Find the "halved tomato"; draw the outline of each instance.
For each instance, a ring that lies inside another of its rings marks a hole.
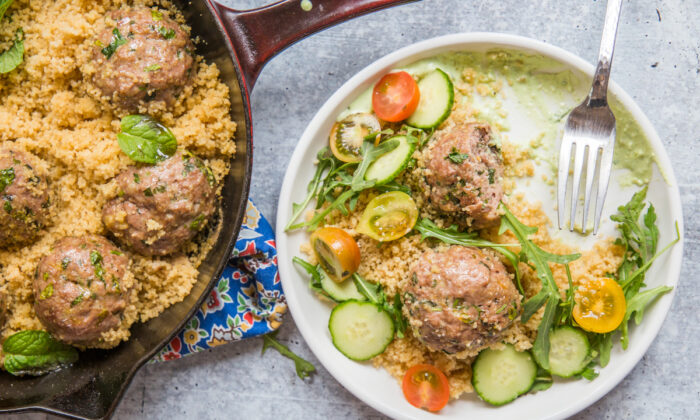
[[[626,302],[623,290],[619,284],[612,278],[598,278],[584,282],[577,288],[574,296],[575,304],[572,312],[574,319],[584,330],[597,333],[605,333],[613,331],[620,325],[624,318],[626,310]]]
[[[410,74],[404,71],[390,73],[381,78],[373,89],[372,104],[375,113],[380,119],[391,122],[398,122],[407,119],[417,108],[420,98],[420,94],[418,86],[416,82]]]
[[[399,191],[392,191],[380,195],[372,199],[368,204],[363,212],[356,228],[357,232],[364,234],[378,241],[383,242],[399,239],[411,231],[416,224],[419,213],[414,200],[406,193]]]
[[[402,384],[402,390],[407,401],[412,405],[416,407],[425,409],[432,412],[436,412],[442,409],[446,405],[449,400],[450,393],[448,380],[445,374],[436,367],[428,364],[419,364],[412,367],[405,373]]]
[[[351,235],[342,229],[333,227],[324,227],[313,232],[310,239],[312,248],[321,266],[331,279],[337,282],[341,282],[349,277],[356,272],[360,264],[360,252],[359,247]]]

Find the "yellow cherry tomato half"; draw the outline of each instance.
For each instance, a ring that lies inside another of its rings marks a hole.
[[[413,406],[435,412],[441,410],[448,403],[450,394],[448,380],[445,374],[433,365],[425,364],[419,364],[410,368],[405,374],[402,383],[402,390],[407,401]]]
[[[626,310],[626,302],[624,293],[621,287],[614,279],[608,278],[597,278],[586,282],[580,285],[576,291],[574,296],[575,304],[573,310],[573,317],[580,327],[587,331],[598,333],[607,333],[613,331],[620,325],[624,318]]]
[[[356,272],[360,264],[360,251],[356,242],[352,236],[342,229],[333,227],[325,227],[317,230],[312,234],[310,240],[312,248],[321,266],[331,279],[337,282],[341,282],[349,277]]]
[[[398,191],[392,191],[380,195],[376,197],[369,202],[362,215],[357,227],[357,231],[381,242],[396,240],[402,237],[412,230],[418,218],[418,210],[414,201],[408,194]]]

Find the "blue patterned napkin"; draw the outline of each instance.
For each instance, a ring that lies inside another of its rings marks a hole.
[[[279,277],[276,244],[273,229],[249,199],[240,233],[230,260],[217,284],[196,315],[190,319],[182,331],[154,357],[154,361],[172,360],[222,344],[268,333],[277,329],[287,308]]]

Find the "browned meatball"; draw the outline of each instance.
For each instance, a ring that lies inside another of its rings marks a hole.
[[[412,268],[410,278],[405,280],[401,286],[405,313],[416,336],[430,349],[451,354],[467,350],[476,351],[499,340],[502,333],[520,313],[520,295],[512,282],[504,265],[492,250],[452,245],[446,251],[438,252],[431,250],[426,251]]]
[[[150,256],[161,256],[175,252],[194,237],[208,222],[216,207],[216,192],[214,186],[215,181],[210,169],[197,157],[187,152],[179,151],[172,157],[153,166],[130,167],[117,176],[117,182],[120,189],[119,196],[107,203],[103,209],[103,222],[118,240],[140,254]]]
[[[102,93],[124,108],[133,109],[142,101],[163,101],[168,104],[172,104],[184,86],[188,84],[192,77],[194,61],[193,56],[194,48],[187,33],[175,22],[163,13],[153,9],[140,7],[116,10],[109,16],[116,22],[99,35],[94,54],[96,72],[92,80]]]
[[[38,264],[33,285],[35,312],[48,331],[56,338],[66,343],[89,347],[99,347],[101,334],[119,326],[122,314],[129,302],[130,290],[133,284],[133,276],[129,271],[129,258],[103,236],[88,235],[80,237],[65,237],[55,243],[51,252],[43,257]]]
[[[0,212],[0,247],[20,245],[32,242],[37,238],[39,232],[49,223],[51,202],[49,188],[49,177],[39,164],[38,158],[26,152],[7,149],[0,149],[0,196],[2,200]]]
[[[428,187],[426,192],[432,205],[448,215],[457,216],[463,214],[468,217],[466,225],[479,229],[497,224],[500,219],[499,204],[503,196],[502,178],[503,174],[503,164],[498,148],[494,143],[490,125],[473,123],[469,124],[460,124],[435,132],[434,140],[429,147],[425,167],[425,180]]]

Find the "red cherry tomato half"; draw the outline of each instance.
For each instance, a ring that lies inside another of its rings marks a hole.
[[[404,71],[386,74],[374,87],[372,98],[372,104],[375,114],[381,119],[390,122],[398,122],[407,119],[416,109],[419,103],[420,95],[418,85],[410,74]]]
[[[403,392],[406,399],[410,404],[416,407],[425,409],[432,412],[436,412],[442,409],[448,403],[450,394],[448,380],[445,374],[433,365],[425,364],[419,364],[410,368],[404,376],[402,386]]]

